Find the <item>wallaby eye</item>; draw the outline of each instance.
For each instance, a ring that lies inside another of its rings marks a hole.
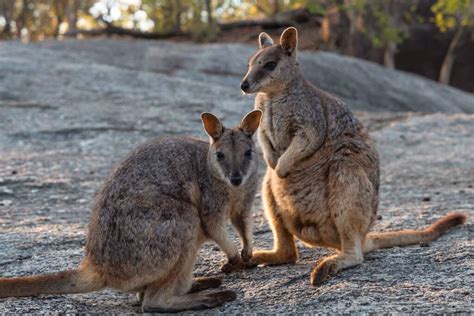
[[[251,158],[252,156],[252,150],[247,150],[244,154],[245,157],[247,158]]]
[[[217,160],[221,161],[222,160],[226,157],[225,156],[222,152],[216,152],[216,156]]]
[[[269,71],[273,71],[275,69],[276,65],[276,63],[274,62],[268,62],[262,67],[265,69]]]

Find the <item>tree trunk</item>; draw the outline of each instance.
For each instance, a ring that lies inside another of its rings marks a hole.
[[[344,4],[346,7],[346,11],[345,9],[346,16],[349,22],[349,26],[346,53],[350,56],[354,56],[356,52],[355,51],[355,37],[357,29],[356,28],[357,17],[355,11],[354,13],[354,8],[355,6],[352,0],[344,0]]]
[[[206,4],[207,18],[207,22],[209,27],[212,27],[213,23],[212,6],[211,0],[206,0]]]
[[[19,15],[15,22],[16,23],[17,31],[17,37],[20,38],[21,38],[21,33],[23,29],[26,25],[28,12],[29,10],[28,5],[29,7],[29,1],[27,0],[22,0],[22,7]]]
[[[384,66],[390,69],[395,69],[395,55],[397,47],[398,46],[394,43],[390,42],[385,46],[384,55]]]
[[[57,38],[60,34],[60,29],[61,25],[64,20],[64,12],[65,6],[63,1],[54,1],[53,4],[56,17],[56,24],[54,32],[54,37]]]
[[[449,85],[453,65],[455,60],[455,52],[459,42],[463,34],[464,29],[461,25],[457,30],[450,44],[440,69],[439,82],[445,84]]]
[[[59,15],[57,15],[56,18],[56,25],[54,33],[54,37],[57,38],[60,34],[60,28],[63,21],[63,17]]]
[[[15,5],[15,0],[5,0],[0,2],[1,3],[0,8],[2,9],[2,13],[5,21],[5,25],[3,31],[2,30],[2,35],[8,38],[10,38],[11,34],[12,28],[11,29],[13,17]]]
[[[278,14],[279,12],[280,14],[280,5],[279,0],[273,0],[273,14],[274,16]]]
[[[182,12],[181,4],[181,0],[175,0],[175,20],[173,30],[173,32],[181,32],[181,10]]]
[[[134,38],[149,39],[166,39],[176,37],[181,37],[190,36],[190,34],[179,31],[175,32],[173,31],[165,33],[146,32],[142,32],[137,30],[132,30],[119,27],[113,25],[109,22],[103,22],[106,24],[106,28],[87,30],[83,30],[77,29],[73,32],[68,31],[65,35],[67,37],[75,37],[80,34],[87,36],[101,36],[105,35],[108,36],[112,35],[125,36],[129,36]]]
[[[67,3],[66,13],[68,24],[68,32],[75,32],[77,29],[78,12],[79,8],[79,0],[69,0]]]

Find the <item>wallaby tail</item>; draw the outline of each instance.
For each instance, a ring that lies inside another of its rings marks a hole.
[[[0,278],[0,298],[24,296],[33,296],[41,294],[62,294],[83,293],[95,291],[102,289],[105,283],[101,281],[97,273],[86,267],[81,267],[77,269],[46,275],[7,278]]]
[[[366,253],[376,249],[387,248],[397,246],[406,246],[428,242],[436,239],[451,228],[465,223],[468,217],[465,213],[455,212],[448,214],[426,228],[421,230],[406,230],[390,232],[374,233],[369,233],[366,238],[364,245],[364,253]]]

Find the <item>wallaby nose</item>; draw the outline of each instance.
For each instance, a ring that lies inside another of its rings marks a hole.
[[[240,173],[235,173],[231,175],[230,180],[231,184],[235,186],[239,186],[242,182],[242,175],[241,177]]]
[[[248,81],[246,80],[244,80],[241,84],[241,90],[245,92],[249,89],[250,85]]]

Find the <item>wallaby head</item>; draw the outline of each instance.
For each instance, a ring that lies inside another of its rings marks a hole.
[[[208,154],[208,165],[211,171],[216,175],[233,186],[239,186],[245,183],[246,180],[256,173],[258,160],[254,144],[252,137],[259,125],[262,114],[260,110],[256,110],[247,114],[242,121],[239,126],[232,128],[226,128],[215,115],[208,113],[203,113],[201,117],[205,131],[210,136],[210,146]]]
[[[259,50],[250,58],[247,73],[241,83],[241,88],[244,93],[254,93],[258,92],[271,93],[280,91],[286,88],[295,77],[300,75],[297,57],[297,50],[298,36],[296,27],[289,27],[281,35],[279,44],[275,44],[269,35],[264,32],[260,33],[258,41],[259,43]]]

